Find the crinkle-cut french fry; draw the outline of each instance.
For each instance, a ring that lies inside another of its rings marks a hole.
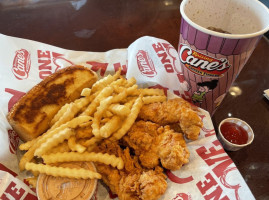
[[[26,181],[34,188],[36,188],[37,184],[37,181],[38,177],[30,177],[26,178]]]
[[[75,129],[76,134],[76,138],[80,139],[81,138],[89,138],[93,136],[92,131],[92,129],[91,124],[92,124],[92,123],[87,126],[83,127],[79,127]]]
[[[36,177],[38,177],[40,173],[38,172],[32,172],[32,174]]]
[[[100,135],[105,138],[106,138],[110,137],[113,132],[117,131],[120,127],[119,125],[121,124],[121,118],[118,116],[116,115],[112,117],[111,120],[108,121],[105,125],[100,128]]]
[[[77,139],[84,139],[88,140],[90,138],[94,136],[92,132],[92,128],[91,126],[92,122],[89,126],[85,127],[80,127],[75,130],[76,131],[76,135],[75,135]],[[102,120],[101,118],[100,125],[102,126],[110,120],[112,118],[103,118]],[[84,144],[83,142],[83,146],[85,146]],[[112,112],[111,115],[113,116]]]
[[[113,113],[108,110],[104,112],[103,117],[105,118],[109,118],[113,117]]]
[[[107,112],[106,110],[103,114],[103,117],[107,118],[111,118],[113,116],[113,112],[112,114],[111,112],[107,110]]]
[[[87,152],[92,152],[97,145],[98,145],[101,140],[102,142],[102,138],[101,138],[97,140],[83,139],[79,139],[78,142],[79,144],[87,148]],[[89,142],[91,143],[89,146]]]
[[[114,85],[113,86],[114,92],[119,93],[124,92],[122,91],[126,90],[126,88],[122,86]]]
[[[143,97],[143,102],[144,104],[148,104],[158,102],[162,102],[166,101],[166,96],[145,96],[147,97]]]
[[[134,85],[128,88],[127,89],[127,95],[132,95],[132,94],[138,87],[138,85]]]
[[[113,96],[113,100],[112,100],[111,104],[116,103],[118,103],[125,100],[127,98],[128,94],[130,94],[134,91],[136,90],[137,86],[138,85],[135,85],[129,88],[122,88],[122,90],[118,91],[121,93],[116,94],[118,95]]]
[[[89,88],[84,88],[81,93],[81,96],[85,96],[84,97],[92,95],[91,94],[91,89]]]
[[[95,93],[89,96],[83,97],[74,101],[74,103],[78,109],[80,111],[92,102],[96,97],[99,93],[98,91],[97,93]]]
[[[66,152],[70,152],[71,150],[68,145],[67,141],[65,141],[61,143],[57,146],[47,151],[45,154],[57,153],[59,152],[61,153]]]
[[[135,121],[139,113],[142,106],[143,106],[142,95],[140,95],[136,100],[133,105],[133,106],[131,110],[131,114],[124,120],[123,124],[120,129],[111,136],[111,140],[118,140],[122,138],[131,127]]]
[[[105,99],[100,102],[100,106],[98,107],[96,112],[95,112],[92,125],[92,129],[93,129],[92,131],[93,135],[97,136],[95,137],[100,137],[100,122],[103,114],[111,103],[113,98],[111,95],[110,97],[109,97]]]
[[[77,113],[79,110],[79,109],[74,103],[70,103],[70,105],[67,109],[66,111],[60,118],[57,122],[55,122],[51,128],[52,129],[54,129],[67,122],[74,118],[74,117]]]
[[[92,138],[84,142],[86,143],[82,144],[84,145],[82,146],[89,147],[95,144],[96,143],[100,142],[101,140],[102,142],[102,138],[100,137],[92,137]]]
[[[92,121],[89,121],[81,124],[80,123],[78,128],[80,128],[91,127]]]
[[[125,88],[124,90],[116,95],[113,96],[113,100],[112,100],[111,104],[120,102],[121,101],[122,101],[127,98],[127,91]]]
[[[146,88],[142,88],[137,90],[134,92],[134,96],[135,95],[143,94],[144,98],[146,96],[165,96],[164,91],[160,89],[156,89],[150,88],[152,89]]]
[[[136,99],[134,98],[131,99],[124,104],[124,106],[125,106],[130,109],[131,109]]]
[[[138,87],[138,85],[134,85],[132,86],[127,88],[125,87],[114,86],[114,91],[118,93],[121,93],[125,91],[127,92],[127,95],[131,95],[135,92]]]
[[[93,150],[97,147],[97,143],[95,143],[87,148],[87,152],[93,152]]]
[[[126,85],[125,83],[125,87],[130,87],[134,85],[135,83],[136,85],[136,79],[134,77],[130,77],[132,78],[128,79]]]
[[[75,131],[73,129],[67,128],[63,130],[62,130],[55,134],[51,137],[47,139],[44,143],[41,144],[39,148],[37,148],[34,154],[36,156],[40,157],[44,154],[50,149],[56,146],[61,143],[66,139],[70,138],[73,135],[75,135]]]
[[[87,147],[84,145],[87,140],[89,140],[89,138],[78,138],[77,141],[77,143],[81,145]],[[57,153],[56,151],[55,153]]]
[[[100,90],[110,84],[110,83],[114,81],[113,77],[111,77],[113,76],[109,74],[108,76],[107,74],[107,76],[103,78],[98,80],[98,81],[93,84],[92,89],[92,93],[96,92],[96,91]]]
[[[38,137],[33,139],[34,140],[28,141],[26,142],[21,144],[19,147],[20,150],[29,150],[30,148],[41,136]]]
[[[128,102],[133,102],[134,103],[138,96],[128,96],[119,103],[122,103],[124,104]]]
[[[65,113],[61,116],[57,122],[55,122],[51,128],[52,129],[56,128],[63,124],[72,119],[85,107],[97,96],[97,94],[93,94],[95,95],[84,97],[86,98],[81,98],[74,101],[75,102],[70,103],[70,105],[67,109]]]
[[[71,136],[68,140],[68,145],[71,150],[72,151],[76,151],[80,153],[83,153],[86,149],[87,148],[77,143],[76,142],[76,138],[75,136]]]
[[[102,79],[101,79],[94,84],[93,83],[92,89],[92,93],[93,93],[104,88],[114,81],[117,80],[120,76],[121,70],[118,70],[113,76],[109,75],[105,77]]]
[[[54,126],[52,125],[55,124],[67,110],[67,109],[72,105],[68,103],[63,106],[61,108],[56,114],[55,116],[54,114],[54,116],[50,123],[50,126]]]
[[[105,87],[96,97],[89,105],[84,111],[81,115],[82,116],[91,116],[96,110],[96,109],[99,105],[101,100],[106,98],[107,97],[112,94],[113,90],[113,88],[109,86],[107,87]]]
[[[101,177],[101,175],[99,173],[89,170],[81,168],[80,169],[76,168],[68,168],[52,166],[40,164],[36,164],[28,162],[25,165],[25,169],[31,171],[35,171],[56,177],[64,177],[80,179],[100,179]]]
[[[110,118],[106,118],[108,117],[104,118],[101,120],[101,124],[104,124],[110,120]]]
[[[69,120],[65,118],[70,118],[70,119],[74,118],[75,115],[80,112],[96,97],[98,93],[95,93],[95,94],[87,96],[86,97],[75,100],[74,102],[69,104],[65,104],[58,112],[54,117],[52,121],[50,123],[50,127],[51,125],[52,129],[58,127],[59,125],[64,123],[64,121],[68,121]],[[56,127],[55,123],[59,124]],[[71,115],[69,115],[69,114],[71,110]]]
[[[66,123],[55,129],[51,130],[49,130],[40,137],[23,156],[20,161],[19,166],[19,167],[22,172],[25,168],[25,164],[33,159],[36,149],[40,147],[40,145],[44,143],[47,139],[53,136],[53,135],[66,128],[75,128],[80,124],[88,121],[92,119],[92,117],[88,116],[79,116]]]
[[[118,115],[122,117],[127,116],[129,115],[131,111],[130,112],[130,108],[124,105],[117,104],[114,104],[110,105],[108,109],[113,113],[116,115]]]
[[[107,165],[110,165],[119,169],[123,169],[124,165],[122,158],[118,157],[117,157],[114,155],[110,155],[106,153],[105,154],[101,153],[89,152],[80,153],[74,152],[67,152],[65,153],[59,153],[47,155],[43,155],[42,157],[45,163],[48,164],[63,162],[75,162],[77,161],[82,162],[80,161],[88,162],[92,161],[93,162],[98,162],[103,163]]]
[[[126,79],[125,79],[121,77],[120,79],[114,81],[109,85],[114,87],[115,86],[124,86],[126,83],[127,82]]]
[[[125,89],[120,93],[119,94],[112,97],[111,96],[105,99],[100,102],[100,106],[97,109],[97,110],[94,115],[92,127],[93,129],[93,133],[96,137],[100,137],[100,121],[103,114],[108,107],[113,103],[119,102],[120,101],[127,97],[128,92],[131,92],[136,89],[135,84],[133,87]]]

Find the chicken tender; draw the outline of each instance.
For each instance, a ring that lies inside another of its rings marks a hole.
[[[188,163],[189,153],[183,136],[181,133],[177,133],[168,126],[163,127],[157,124],[153,123],[149,121],[146,122],[141,120],[142,121],[135,122],[129,131],[123,138],[124,144],[135,150],[135,155],[138,156],[142,166],[151,169],[157,166],[161,163],[164,168],[171,170],[176,170],[180,169],[182,165]]]
[[[154,197],[159,196],[159,197],[163,194],[165,193],[167,184],[165,180],[166,176],[163,173],[163,169],[159,167],[155,167],[157,168],[153,171],[153,170],[148,171],[144,171],[140,177],[139,182],[141,183],[140,185],[141,195],[141,199],[154,200]]]
[[[140,112],[138,118],[148,121],[148,120],[163,126],[165,125],[176,124],[178,123],[182,131],[188,139],[194,140],[198,139],[200,131],[203,125],[201,120],[196,111],[194,111],[190,103],[181,98],[174,98],[176,99],[171,99],[165,102],[159,103],[161,102],[149,104],[142,107]]]
[[[121,177],[121,171],[116,168],[112,167],[112,166],[100,163],[95,163],[97,170],[102,176],[102,178],[103,182],[107,185],[114,194],[118,194],[119,190],[119,184]],[[107,153],[111,155],[114,155],[118,157],[121,157],[123,153],[121,149],[116,142],[112,143],[106,141],[102,143],[93,150],[96,152]]]
[[[144,167],[149,168],[154,168],[154,167],[159,165],[159,157],[157,152],[158,150],[157,148],[153,148],[155,147],[157,142],[156,140],[158,136],[159,135],[158,130],[162,131],[162,129],[158,129],[162,126],[151,122],[140,121],[136,122],[135,122],[127,134],[123,137],[123,141],[126,145],[135,150],[135,155],[139,156],[139,159]]]
[[[161,135],[160,136],[158,148],[158,154],[160,158],[161,163],[164,168],[172,170],[176,170],[180,168],[183,165],[189,162],[189,158],[190,154],[187,148],[183,135],[180,133],[176,133],[172,130],[170,130],[165,127],[167,130]]]
[[[167,185],[166,180],[165,181],[166,176],[163,173],[163,169],[157,166],[155,170],[143,171],[142,174],[130,174],[121,179],[120,186],[120,190],[122,191],[119,196],[120,199],[128,200],[130,199],[134,199],[153,200],[158,199],[161,195],[165,193]]]
[[[140,165],[136,156],[131,156],[128,146],[126,149],[122,150],[117,142],[112,142],[107,140],[102,142],[99,146],[95,148],[94,152],[100,152],[104,153],[113,154],[122,158],[124,162],[124,169],[120,170],[111,166],[99,163],[95,163],[98,172],[102,175],[102,179],[106,185],[108,185],[112,192],[118,195],[120,200],[156,200],[160,198],[165,192],[167,187],[166,177],[161,167],[157,167],[151,170],[145,169]]]
[[[203,125],[201,119],[196,112],[191,109],[182,108],[181,111],[181,115],[179,123],[180,127],[182,131],[188,139],[193,140],[197,140],[199,136],[200,131]]]

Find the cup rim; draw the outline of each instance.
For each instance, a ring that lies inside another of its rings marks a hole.
[[[244,147],[252,143],[254,139],[254,133],[252,129],[248,123],[238,118],[227,118],[223,120],[222,120],[219,125],[218,128],[218,132],[222,138],[227,144],[228,142],[228,145],[236,147]],[[252,136],[250,140],[251,141],[249,141],[245,144],[235,144],[228,141],[223,135],[220,129],[221,125],[225,122],[229,120],[234,120],[241,121],[244,125],[248,126],[248,127],[252,133],[253,138]]]
[[[180,11],[183,18],[192,26],[198,30],[199,30],[207,34],[219,37],[231,39],[238,39],[251,38],[259,36],[261,36],[269,30],[269,25],[263,29],[257,32],[244,34],[232,34],[222,33],[210,30],[203,27],[195,23],[185,14],[184,7],[186,4],[188,0],[183,0],[180,5]],[[269,16],[269,10],[264,4],[257,0],[256,1],[256,3],[260,4],[263,8],[267,10]]]

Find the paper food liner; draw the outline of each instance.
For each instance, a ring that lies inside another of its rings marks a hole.
[[[164,40],[147,36],[140,38],[134,42],[126,49],[116,49],[102,53],[98,52],[88,52],[68,50],[45,44],[29,40],[0,35],[0,126],[0,199],[25,199],[29,200],[33,199],[37,199],[35,191],[30,188],[24,179],[31,174],[28,172],[20,172],[18,166],[19,160],[22,153],[17,149],[20,141],[16,133],[13,131],[6,118],[7,114],[10,109],[18,99],[43,79],[60,68],[66,67],[72,64],[81,64],[92,69],[101,77],[115,73],[120,67],[122,70],[122,75],[126,75],[127,78],[135,77],[139,86],[144,87],[161,88],[174,94],[182,97],[187,100],[189,99],[188,88],[181,69],[177,52],[171,44]],[[171,200],[210,199],[255,199],[234,163],[226,153],[217,138],[209,113],[205,110],[199,109],[199,114],[204,124],[198,140],[194,141],[187,141],[187,145],[190,152],[190,158],[189,163],[183,166],[180,170],[174,171],[166,170],[168,186],[167,191],[160,199]],[[99,181],[96,193],[92,199],[96,200],[111,199],[117,199],[101,181]]]

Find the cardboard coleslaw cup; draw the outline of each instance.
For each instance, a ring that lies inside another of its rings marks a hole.
[[[97,185],[97,179],[75,179],[59,177],[52,176],[44,174],[40,174],[37,183],[37,195],[39,200],[45,200],[49,199],[54,200],[60,199],[69,200],[90,200],[95,192]],[[69,163],[63,163],[59,164],[60,167],[77,168],[79,169],[82,168],[94,171],[96,171],[95,165],[91,162],[71,162]]]
[[[180,11],[182,16],[179,45],[178,49],[181,65],[185,79],[189,85],[189,94],[194,104],[206,110],[212,115],[220,104],[234,81],[242,69],[252,53],[261,37],[265,32],[269,30],[269,9],[257,0],[183,0],[180,7]],[[222,32],[212,31],[214,30],[219,30]]]

